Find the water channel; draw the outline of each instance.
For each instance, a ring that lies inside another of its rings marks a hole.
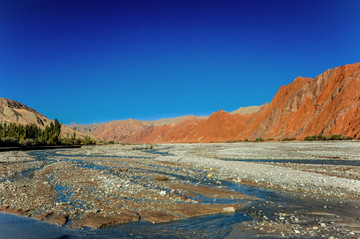
[[[259,198],[255,200],[234,200],[228,199],[218,200],[217,203],[246,203],[245,207],[232,214],[222,214],[190,218],[171,222],[155,224],[143,221],[121,224],[97,230],[87,228],[74,230],[66,226],[60,227],[32,219],[8,214],[0,213],[0,238],[14,239],[19,238],[27,239],[34,238],[66,238],[70,239],[81,238],[227,238],[277,238],[281,235],[273,234],[256,234],[251,229],[243,227],[243,223],[251,221],[260,217],[277,220],[279,213],[283,213],[287,215],[293,215],[306,220],[299,223],[311,225],[316,224],[320,221],[330,224],[340,220],[351,222],[360,218],[359,201],[339,199],[334,198],[325,200],[319,197],[305,196],[299,193],[289,193],[256,187],[237,184],[227,181],[221,181],[222,185],[234,191],[247,194]],[[81,159],[90,157],[103,158],[119,158],[119,156],[110,156],[98,155],[94,156],[84,155],[72,156],[60,150],[42,150],[29,152],[39,161],[43,161],[45,165],[55,162],[55,158],[61,156],[62,160],[69,160],[75,162],[78,167],[85,167],[100,170],[108,170],[108,167],[95,165]],[[72,192],[64,186],[58,185],[54,188],[58,191],[58,200],[63,202],[69,200]],[[303,163],[303,160],[256,160],[259,162]],[[306,163],[339,164],[338,160],[330,160],[320,161],[314,160]],[[32,170],[28,170],[17,175],[19,177],[31,177],[32,173],[41,168],[36,168]],[[156,155],[172,155],[165,150],[159,151],[152,149],[147,152]],[[343,165],[360,166],[358,161],[346,160],[340,160]],[[202,185],[215,185],[212,181],[200,176]],[[182,177],[178,174],[172,172],[169,176],[188,181],[194,179]],[[197,199],[212,203],[210,199],[199,195]],[[16,177],[9,180],[17,180]],[[198,178],[195,183],[199,184]],[[321,212],[317,214],[312,212]]]

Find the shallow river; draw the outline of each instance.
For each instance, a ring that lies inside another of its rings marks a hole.
[[[172,222],[154,224],[144,221],[122,224],[98,230],[86,229],[71,230],[66,226],[60,227],[29,218],[0,213],[0,238],[21,238],[25,239],[38,238],[162,238],[265,238],[282,236],[277,233],[260,233],[243,223],[264,219],[278,221],[284,215],[284,220],[290,220],[291,217],[296,219],[298,224],[311,227],[320,223],[333,224],[340,221],[350,223],[358,221],[360,216],[359,201],[339,199],[326,199],[303,195],[299,193],[288,193],[251,186],[241,185],[226,181],[221,181],[222,185],[232,190],[253,196],[260,199],[250,201],[242,200],[247,206],[232,214],[222,214],[184,219]],[[49,161],[53,160],[54,155],[66,157],[66,160],[76,160],[70,155],[63,154],[58,150],[47,150],[45,151],[36,151],[29,153],[41,161]],[[82,167],[89,167],[95,169],[102,170],[106,168],[85,163],[81,161],[81,157],[89,158],[89,155],[76,155],[77,164]],[[257,162],[303,163],[303,160],[257,160]],[[305,163],[322,164],[340,164],[337,160],[315,160]],[[172,154],[164,149],[160,152],[156,150],[146,150],[150,154],[166,156]],[[341,160],[342,165],[360,166],[359,161],[347,160]],[[62,188],[57,188],[59,200],[67,200]],[[17,177],[31,177],[32,171],[21,172]],[[218,203],[228,203],[230,199],[225,199],[216,201]],[[212,185],[211,181],[199,182],[205,185]],[[101,157],[105,158],[110,156],[95,155],[97,158]],[[200,198],[206,202],[207,198]],[[226,160],[237,160],[235,159],[222,159]],[[176,174],[170,176],[176,177]]]

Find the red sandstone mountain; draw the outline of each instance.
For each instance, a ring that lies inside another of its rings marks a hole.
[[[144,143],[157,142],[214,142],[232,140],[254,139],[258,137],[280,139],[286,137],[292,137],[303,138],[308,135],[322,134],[326,135],[341,134],[353,137],[360,137],[360,62],[352,65],[347,65],[328,70],[314,79],[298,77],[291,84],[281,87],[274,97],[270,104],[266,104],[255,113],[244,115],[231,115],[223,111],[212,114],[208,119],[190,119],[167,126],[147,128],[126,139],[129,142],[140,142]]]
[[[149,128],[150,126],[145,123],[138,120],[128,119],[129,120],[114,121],[108,122],[99,126],[93,131],[90,134],[95,136],[103,140],[108,141],[112,140],[121,142],[125,140],[126,138],[131,136],[137,132]]]
[[[331,69],[314,78],[315,79],[298,77],[290,84],[286,86],[282,86],[276,94],[270,104],[262,108],[254,117],[250,123],[240,134],[238,139],[262,137],[265,138],[272,138],[295,137],[302,138],[308,135],[322,134],[326,135],[341,134],[353,137],[359,137],[360,127],[360,62],[352,65],[347,65]]]
[[[254,114],[247,114],[243,115],[235,114],[233,115],[221,110],[204,119],[200,119],[196,117],[185,119],[175,124],[167,125],[159,127],[153,127],[139,132],[126,140],[128,142],[137,143],[135,142],[148,143],[157,143],[168,142],[172,143],[187,142],[224,142],[230,139],[235,139],[241,131],[249,122],[252,118]]]
[[[279,139],[286,137],[296,137],[301,139],[309,135],[321,134],[325,135],[342,134],[356,138],[360,137],[360,63],[330,69],[313,79],[309,78],[298,77],[289,85],[280,87],[270,104],[259,107],[242,108],[229,114],[221,110],[208,117],[187,116],[156,121],[144,121],[132,120],[114,121],[102,124],[88,126],[72,124],[72,128],[77,127],[103,140],[112,140],[136,143],[215,142],[222,142],[235,140],[254,139],[260,137],[266,139],[270,138]],[[6,99],[0,97],[0,121],[14,122],[23,124],[30,123],[41,125],[50,124],[51,120],[32,109],[20,103]]]
[[[189,115],[173,118],[166,118],[154,121],[142,121],[131,119],[124,120],[112,121],[105,123],[100,123],[87,125],[72,123],[68,125],[71,128],[81,132],[89,134],[106,141],[113,140],[121,142],[126,140],[130,137],[145,129],[151,129],[162,126],[175,124],[180,121],[191,118],[195,118],[202,119],[207,117],[203,116],[197,117]]]
[[[214,114],[209,117],[202,116],[198,117],[189,115],[180,117],[163,119],[152,121],[142,121],[130,119],[126,120],[112,121],[103,124],[81,125],[73,123],[68,126],[106,141],[113,140],[120,142],[142,143],[161,142],[211,142],[209,141],[219,142],[226,141],[229,136],[235,137],[239,128],[244,128],[247,122],[251,119],[251,115],[243,116],[239,116],[239,113],[246,114],[250,112],[257,112],[262,106],[253,106],[249,107],[243,107],[229,114],[223,111]],[[218,121],[219,116],[224,118],[222,123]],[[202,135],[211,132],[211,136],[204,136]]]

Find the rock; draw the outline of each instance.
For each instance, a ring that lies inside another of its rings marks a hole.
[[[235,212],[235,208],[233,207],[225,207],[224,209],[223,207],[223,212]]]
[[[68,215],[59,215],[57,216],[51,216],[50,218],[46,218],[45,220],[50,223],[60,226],[62,226],[66,224],[68,217]]]
[[[158,181],[167,181],[170,179],[168,177],[164,176],[159,176],[155,177],[155,180]]]
[[[104,227],[112,224],[128,222],[135,221],[139,221],[139,217],[136,212],[126,211],[128,212],[119,213],[121,214],[111,216],[107,216],[95,214],[90,214],[86,216],[86,218],[76,221],[70,225],[70,227],[76,229],[76,228],[89,227],[95,229],[103,228]]]
[[[165,197],[167,193],[166,191],[160,191],[159,195],[160,193],[160,197],[161,196]]]
[[[181,217],[164,212],[160,211],[141,211],[140,213],[142,221],[143,220],[148,221],[153,223],[166,222],[174,220],[177,220]]]
[[[46,213],[39,215],[34,216],[33,218],[39,220],[43,220],[48,217],[52,215],[54,213],[52,212],[48,213]]]
[[[196,216],[200,216],[216,214],[225,212],[224,211],[224,205],[218,204],[211,204],[207,205],[197,204],[177,204],[179,205],[175,205],[168,209],[169,212],[179,215],[182,218],[186,218]],[[228,205],[228,208],[238,209],[244,206],[242,205],[230,204],[232,205]],[[228,209],[231,210],[233,209]]]

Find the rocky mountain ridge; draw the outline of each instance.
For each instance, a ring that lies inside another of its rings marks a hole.
[[[28,124],[35,124],[39,126],[40,128],[44,128],[45,126],[50,124],[51,120],[35,110],[23,104],[16,101],[0,97],[0,122],[14,123],[23,124],[23,125]]]
[[[189,115],[172,118],[166,118],[154,121],[143,121],[132,119],[113,121],[104,123],[85,125],[80,125],[73,123],[68,126],[79,131],[90,134],[103,140],[113,140],[121,142],[141,143],[162,142],[164,140],[167,142],[184,142],[201,141],[208,142],[204,139],[208,139],[211,141],[219,141],[226,140],[226,136],[221,131],[226,129],[217,126],[213,129],[217,132],[213,132],[214,138],[208,137],[202,138],[202,134],[212,128],[205,125],[199,128],[197,124],[199,122],[207,121],[209,118],[212,123],[215,112],[210,116],[197,116]],[[245,114],[258,111],[263,106],[252,106],[248,107],[242,107],[239,109],[230,113],[232,115]],[[235,125],[231,128],[239,127],[236,120],[237,116],[229,116],[235,119],[234,120]],[[244,127],[243,123],[247,120],[248,116],[244,118],[244,122],[241,121],[241,127]],[[186,128],[186,132],[181,132],[182,128]],[[218,111],[221,112],[229,114],[222,110]],[[218,134],[223,136],[216,137],[217,133]]]
[[[55,122],[42,114],[38,112],[32,108],[25,105],[16,101],[9,99],[0,97],[0,123],[13,123],[25,125],[30,124],[34,124],[43,129],[47,126],[49,126],[51,122]],[[61,129],[61,134],[64,138],[69,135],[73,135],[73,130],[65,125],[63,125]],[[78,137],[83,138],[86,134],[80,132],[76,132]]]
[[[207,117],[186,116],[155,121],[141,121],[132,119],[116,121],[91,125],[85,125],[71,124],[70,127],[106,141],[110,140],[133,143],[160,143],[221,142],[247,139],[252,140],[257,138],[270,139],[295,138],[302,139],[306,136],[319,134],[328,135],[344,135],[356,138],[360,137],[360,63],[351,64],[330,69],[314,78],[298,77],[289,85],[281,86],[271,102],[262,106],[254,106],[242,108],[230,113],[220,110]],[[32,109],[20,103],[6,99],[0,97],[0,121],[15,122],[22,124],[33,123],[44,126],[51,123],[49,119]]]
[[[232,115],[222,111],[215,113],[207,119],[196,120],[181,122],[171,126],[155,127],[138,132],[126,140],[133,143],[137,142],[146,143],[155,142],[159,143],[172,142],[219,142],[248,139],[253,141],[257,138],[270,139],[296,138],[302,139],[306,136],[319,134],[328,135],[344,135],[356,138],[360,137],[360,62],[350,65],[345,65],[328,70],[313,79],[311,78],[298,77],[290,84],[280,88],[270,103],[258,108],[258,111],[240,116],[236,114]]]
[[[239,139],[261,137],[265,138],[300,137],[319,134],[328,135],[341,134],[353,137],[359,137],[360,125],[360,63],[356,63],[351,65],[347,65],[330,69],[323,73],[313,79],[309,78],[298,77],[289,85],[280,87],[270,104],[260,110],[254,117],[251,122],[239,135]]]

